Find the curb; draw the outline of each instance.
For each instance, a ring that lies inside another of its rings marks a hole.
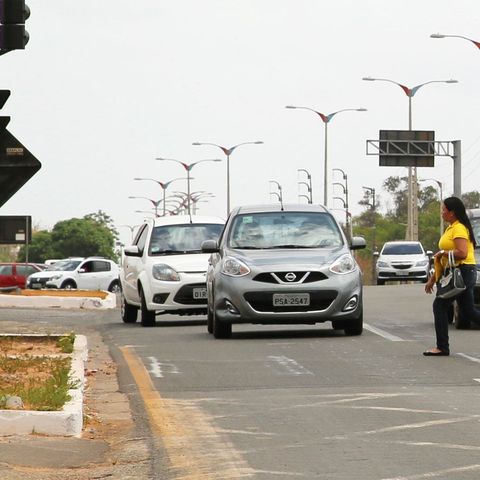
[[[75,339],[71,365],[71,373],[70,377],[72,381],[78,384],[78,388],[69,390],[71,400],[65,404],[61,411],[46,412],[40,411],[0,410],[0,436],[20,434],[22,435],[35,433],[36,434],[67,436],[74,436],[78,437],[81,435],[83,426],[83,392],[85,384],[84,369],[84,365],[88,357],[87,338],[83,335],[77,335]]]
[[[41,308],[92,309],[107,309],[116,307],[116,294],[108,292],[107,298],[103,299],[96,297],[70,297],[48,296],[32,296],[10,295],[0,294],[0,307],[22,307],[26,308],[30,307]]]

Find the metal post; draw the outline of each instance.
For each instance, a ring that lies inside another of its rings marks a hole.
[[[226,156],[227,164],[227,218],[230,212],[230,154],[229,152]]]
[[[188,215],[192,214],[191,213],[190,204],[190,168],[187,168],[187,205]]]
[[[328,201],[328,181],[327,177],[328,167],[328,148],[327,144],[328,134],[328,122],[324,122],[324,206],[327,207]]]
[[[454,196],[461,198],[462,193],[461,182],[461,140],[453,141],[452,142],[454,150],[453,160],[454,164]]]

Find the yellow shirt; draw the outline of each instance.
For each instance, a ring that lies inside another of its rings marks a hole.
[[[448,251],[455,249],[455,244],[454,239],[458,238],[467,239],[467,255],[465,259],[456,261],[456,265],[463,264],[470,264],[474,265],[476,264],[473,244],[470,238],[469,232],[465,225],[464,225],[457,220],[448,226],[439,241],[439,249]],[[438,280],[443,270],[448,265],[448,257],[442,257],[440,262],[435,262],[435,267],[436,279]]]

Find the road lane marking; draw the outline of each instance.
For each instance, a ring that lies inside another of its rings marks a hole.
[[[459,467],[425,473],[406,476],[392,477],[381,479],[384,480],[419,480],[432,478],[439,477],[443,477],[448,474],[478,470],[480,469],[480,464],[474,464],[466,466],[462,467]]]
[[[381,329],[364,323],[363,325],[365,329],[390,341],[397,342],[402,341],[406,341],[405,339],[389,333],[384,330]]]
[[[163,372],[170,374],[176,374],[180,373],[178,367],[171,363],[162,363],[155,357],[147,357],[150,362],[150,370],[147,371],[157,378],[163,378]]]
[[[215,426],[213,419],[197,406],[195,400],[179,400],[163,398],[153,385],[151,378],[140,358],[128,347],[119,347],[134,379],[145,406],[152,429],[153,434],[160,439],[169,459],[171,466],[178,474],[174,478],[193,480],[219,480],[234,479],[253,476],[254,472],[229,440],[221,435],[219,431]]]
[[[272,355],[267,357],[269,360],[273,361],[275,366],[278,367],[278,374],[297,375],[314,375],[312,372],[294,360],[285,356],[276,356]]]
[[[468,355],[463,353],[457,353],[456,355],[464,358],[471,361],[476,363],[480,363],[480,359]]]
[[[450,444],[446,443],[428,442],[424,442],[402,441],[396,441],[392,443],[414,446],[426,446],[428,447],[433,446],[442,448],[453,449],[465,450],[470,451],[480,451],[480,446],[472,445],[468,445]]]

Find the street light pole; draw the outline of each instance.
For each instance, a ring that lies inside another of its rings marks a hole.
[[[310,204],[314,203],[313,202],[312,181],[310,173],[305,169],[297,169],[298,172],[304,172],[307,176],[308,183],[306,182],[298,182],[299,184],[303,184],[307,186],[307,190],[309,194],[308,201],[309,199],[308,203]]]
[[[417,166],[412,167],[408,167],[408,187],[407,210],[407,225],[406,240],[418,240],[418,196],[417,173]],[[391,83],[400,87],[408,97],[408,130],[412,131],[412,98],[420,88],[426,85],[434,83],[458,83],[458,81],[453,79],[445,80],[434,80],[426,82],[410,88],[404,85],[390,79],[367,77],[363,77],[362,80],[369,81],[381,81]]]
[[[263,144],[263,141],[255,141],[251,142],[246,142],[240,143],[229,148],[214,143],[206,142],[194,142],[191,144],[196,146],[205,145],[209,145],[214,146],[221,149],[226,156],[226,161],[227,165],[226,169],[227,181],[227,218],[230,212],[230,156],[236,148],[243,145],[254,144]]]
[[[312,111],[320,117],[324,124],[324,200],[323,202],[326,207],[328,206],[328,174],[327,176],[328,168],[328,124],[336,114],[347,111],[359,111],[363,112],[368,110],[364,108],[350,108],[342,109],[332,113],[328,114],[324,114],[320,112],[308,107],[296,106],[289,105],[284,108],[291,109],[302,109]]]
[[[141,196],[130,196],[127,198],[132,199],[145,199],[149,201],[153,204],[155,213],[155,216],[158,217],[158,207],[162,200],[155,200],[147,197]]]
[[[205,162],[218,162],[222,159],[206,159],[187,164],[183,162],[175,159],[159,157],[155,160],[164,161],[172,161],[177,163],[183,166],[187,173],[187,205],[188,215],[191,215],[191,209],[190,186],[190,182],[191,178],[190,176],[190,172],[194,166],[200,163]]]
[[[269,180],[270,183],[275,183],[278,189],[278,193],[276,192],[270,192],[271,194],[275,194],[278,196],[280,203],[284,204],[283,203],[283,198],[282,187],[280,183],[274,180]]]

